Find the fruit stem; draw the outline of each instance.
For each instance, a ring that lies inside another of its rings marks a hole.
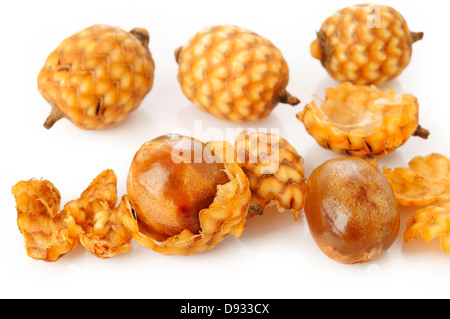
[[[263,214],[263,210],[262,206],[256,203],[253,202],[249,205],[248,214],[253,215],[257,215],[259,216]]]
[[[180,46],[180,47],[176,49],[174,53],[176,62],[179,64],[180,55],[183,48],[183,46]]]
[[[57,105],[52,105],[52,108],[50,114],[47,118],[44,124],[44,126],[46,129],[50,129],[57,121],[64,117],[64,114]]]
[[[417,42],[418,41],[423,39],[424,35],[424,33],[422,32],[411,32],[412,42],[413,43]]]
[[[290,104],[288,105],[294,106],[300,103],[300,100],[297,98],[291,95],[290,93],[283,89],[280,93],[279,96],[279,100],[281,103]]]
[[[430,135],[430,131],[426,129],[425,129],[419,125],[416,130],[413,134],[413,136],[417,136],[422,138],[424,139],[428,139],[429,135]]]
[[[143,28],[133,28],[129,33],[133,35],[147,48],[148,48],[150,36],[147,30]]]

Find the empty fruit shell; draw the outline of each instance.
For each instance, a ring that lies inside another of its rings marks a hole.
[[[252,196],[252,202],[250,206],[249,214],[256,215],[262,214],[270,204],[276,204],[279,210],[285,210],[292,211],[296,220],[300,218],[300,214],[304,203],[304,196],[306,189],[306,181],[302,164],[302,158],[288,141],[277,135],[260,132],[250,133],[244,130],[238,137],[235,142],[235,147],[237,162],[249,179]]]
[[[216,153],[226,154],[224,150],[214,148],[223,147],[223,143],[217,143],[211,148],[194,139],[173,134],[158,138],[144,144],[136,154],[130,169],[127,182],[128,195],[124,201],[130,209],[124,211],[122,219],[125,225],[131,231],[136,242],[143,246],[165,255],[191,255],[214,247],[229,235],[239,237],[244,230],[251,194],[247,178],[239,166],[235,163],[233,158],[220,158],[223,162],[222,168],[225,172],[227,177],[225,184],[217,184],[215,194],[207,207],[196,212],[200,227],[186,228],[176,234],[168,234],[169,230],[178,229],[181,221],[186,221],[186,214],[191,210],[188,204],[192,201],[188,198],[180,204],[177,199],[184,198],[209,181],[202,177],[198,182],[188,185],[191,189],[176,189],[182,181],[178,178],[190,180],[200,178],[197,174],[211,173],[202,161],[188,162],[178,156],[187,154],[190,159],[190,147],[199,147],[201,157],[207,151],[213,155],[214,160],[218,160]],[[161,196],[153,196],[155,192],[160,193],[157,189],[161,188],[165,189]],[[161,213],[155,214],[156,210],[154,204],[162,209]],[[177,151],[166,154],[169,150],[172,146]],[[190,217],[186,225],[194,224]],[[150,174],[158,178],[146,179]],[[172,155],[173,162],[169,162]],[[180,182],[174,184],[175,179]],[[180,147],[175,145],[181,143]]]
[[[128,251],[130,249],[132,236],[131,232],[125,228],[122,222],[122,212],[128,208],[122,201],[116,209],[117,195],[117,178],[115,174],[112,170],[105,170],[91,182],[89,186],[81,195],[78,199],[69,202],[64,206],[67,213],[67,217],[66,221],[69,228],[70,235],[73,237],[79,237],[81,243],[86,249],[99,258],[109,258]]]
[[[441,246],[445,253],[450,253],[450,204],[448,203],[437,206],[430,206],[420,210],[414,214],[412,218],[408,221],[407,226],[404,232],[404,239],[405,243],[412,239],[418,239],[420,234],[426,243],[428,243],[433,239],[440,236]]]
[[[74,237],[70,236],[68,227],[65,221],[67,213],[65,210],[59,212],[61,198],[60,193],[52,183],[46,180],[38,180],[32,179],[28,181],[21,181],[12,187],[12,192],[15,197],[18,215],[17,219],[18,227],[24,238],[25,246],[28,256],[37,260],[43,260],[49,262],[54,262],[75,248],[78,242],[78,237]]]
[[[320,106],[314,101],[307,105],[301,112],[297,114],[297,118],[302,121],[308,133],[323,147],[338,153],[363,158],[367,157],[375,158],[384,156],[401,146],[413,135],[428,138],[429,132],[418,125],[419,104],[414,96],[407,94],[399,94],[389,89],[385,92],[373,86],[361,86],[345,83],[333,88],[327,89],[325,99]]]
[[[424,157],[419,156],[412,159],[409,163],[409,168],[396,168],[393,170],[384,166],[383,172],[394,191],[396,197],[399,203],[404,206],[424,206],[439,202],[445,202],[450,200],[450,159],[440,154],[434,153]]]
[[[109,125],[120,122],[131,112],[138,108],[144,98],[152,88],[155,65],[148,47],[149,35],[145,29],[137,28],[127,32],[119,28],[105,25],[95,25],[82,30],[63,41],[48,57],[38,76],[38,87],[39,91],[52,107],[51,113],[44,124],[46,128],[52,127],[54,123],[63,117],[67,118],[77,126],[83,129],[101,129]]]

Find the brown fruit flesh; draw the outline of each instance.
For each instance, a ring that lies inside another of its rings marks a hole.
[[[309,179],[306,196],[305,213],[311,234],[319,248],[329,257],[341,263],[350,264],[366,262],[378,257],[392,245],[399,233],[400,221],[397,203],[391,188],[384,176],[374,166],[363,160],[355,158],[341,158],[328,161],[314,170]]]
[[[199,218],[199,212],[210,205],[213,201],[217,192],[217,186],[229,182],[224,165],[212,155],[210,150],[206,145],[195,139],[177,135],[166,135],[145,143],[135,155],[129,173],[127,183],[128,194],[138,222],[140,232],[159,241],[163,241],[170,237],[177,235],[186,229],[195,234],[199,233],[201,229]]]

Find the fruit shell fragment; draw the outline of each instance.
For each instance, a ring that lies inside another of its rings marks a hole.
[[[450,159],[441,154],[433,153],[424,157],[418,156],[412,159],[409,163],[409,168],[396,168],[393,170],[384,166],[383,172],[394,191],[396,197],[399,203],[404,206],[424,206],[439,202],[443,202],[450,201]]]
[[[408,222],[404,234],[404,241],[406,244],[409,240],[413,239],[417,240],[421,234],[424,241],[428,243],[436,237],[440,237],[441,246],[443,251],[448,254],[450,254],[450,203],[446,203],[438,206],[429,206],[416,212]]]
[[[59,212],[61,198],[60,193],[50,181],[32,179],[28,181],[21,181],[12,187],[12,192],[15,197],[18,215],[17,219],[18,227],[24,238],[25,246],[28,256],[34,259],[49,262],[54,262],[77,247],[78,237],[72,237],[66,224],[65,220],[67,213],[65,210]]]
[[[130,231],[123,226],[122,219],[122,213],[126,208],[126,204],[122,200],[116,209],[117,195],[117,178],[115,174],[112,170],[105,170],[94,179],[78,199],[69,202],[64,206],[67,213],[66,222],[72,237],[79,237],[81,244],[89,251],[96,256],[103,259],[113,257],[121,253],[127,252],[131,247],[131,242],[132,236]]]
[[[237,162],[247,176],[249,180],[252,193],[252,203],[250,207],[249,214],[258,215],[262,214],[270,204],[275,204],[280,211],[292,211],[296,220],[300,218],[301,211],[304,203],[304,195],[306,191],[306,180],[302,163],[303,160],[292,145],[283,138],[275,134],[271,134],[260,132],[250,133],[244,130],[238,137],[235,142],[235,146]]]
[[[222,241],[230,234],[237,238],[241,235],[245,228],[245,223],[251,196],[250,190],[247,178],[238,165],[233,161],[230,162],[224,161],[225,170],[230,180],[227,184],[218,185],[216,197],[211,205],[207,208],[200,211],[199,216],[201,226],[201,230],[199,234],[195,234],[186,229],[179,234],[171,237],[163,241],[158,241],[151,237],[146,235],[139,231],[139,224],[132,207],[126,194],[124,197],[124,202],[125,208],[122,217],[125,227],[130,230],[136,242],[145,247],[151,249],[164,255],[192,255],[212,248]],[[215,144],[218,146],[222,144]]]

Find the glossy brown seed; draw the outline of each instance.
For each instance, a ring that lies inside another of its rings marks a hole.
[[[217,186],[229,182],[223,163],[214,156],[209,148],[203,143],[193,138],[173,134],[163,136],[146,143],[138,150],[132,162],[127,181],[127,190],[131,205],[135,212],[140,232],[159,241],[163,241],[170,237],[177,235],[186,229],[195,234],[200,232],[201,228],[199,217],[199,212],[210,205],[213,201],[217,192]]]
[[[319,248],[329,257],[341,263],[350,264],[367,262],[378,257],[392,245],[399,233],[400,221],[397,203],[392,190],[385,177],[380,173],[376,167],[361,159],[353,158],[340,158],[327,161],[313,171],[309,179],[306,195],[305,212],[311,234]]]

